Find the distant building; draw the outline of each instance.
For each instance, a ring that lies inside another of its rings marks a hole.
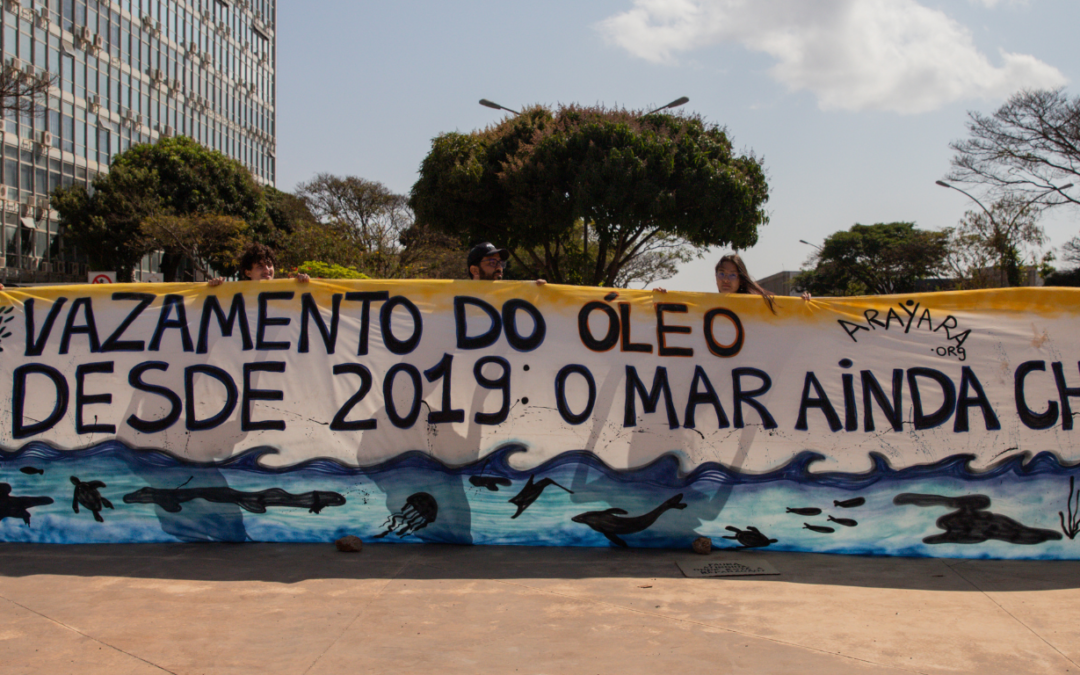
[[[0,282],[86,281],[86,259],[66,243],[58,229],[58,215],[49,209],[48,195],[56,186],[86,183],[109,166],[113,156],[138,143],[152,143],[163,136],[185,135],[244,163],[261,184],[275,184],[276,0],[4,0],[0,18],[4,69],[25,77],[60,76],[48,99],[45,116],[3,119],[3,161],[0,170],[0,199],[3,205],[3,235],[0,239]],[[158,255],[150,255],[135,273],[137,279],[159,269]]]
[[[758,280],[758,283],[765,289],[777,295],[801,295],[794,287],[794,279],[801,272],[797,271],[783,271]],[[915,281],[915,292],[935,292],[956,290],[958,283],[956,278],[927,278]],[[980,270],[985,288],[997,288],[1006,286],[1004,276],[997,266]],[[1023,276],[1021,286],[1028,287],[1036,287],[1045,285],[1036,266],[1025,266],[1022,272]]]
[[[799,271],[783,271],[758,280],[758,284],[771,293],[784,296],[791,295],[800,295],[800,292],[794,290],[794,279],[799,273]]]

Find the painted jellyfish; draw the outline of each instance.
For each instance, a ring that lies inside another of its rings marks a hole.
[[[433,496],[425,492],[418,492],[408,497],[405,504],[400,513],[393,513],[382,525],[390,525],[387,530],[374,538],[382,538],[395,531],[399,537],[403,537],[410,533],[414,533],[436,520],[438,509],[437,503]]]

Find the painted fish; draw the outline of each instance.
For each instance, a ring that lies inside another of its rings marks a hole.
[[[804,528],[815,532],[822,533],[834,533],[835,529],[830,527],[820,526],[811,525],[807,523],[804,523]]]
[[[852,519],[844,518],[835,518],[830,515],[827,520],[838,524],[847,527],[854,527],[858,525],[857,521]]]
[[[44,473],[44,470],[35,467],[29,466],[25,466],[20,468],[21,472],[28,475],[40,475]]]
[[[842,508],[852,508],[862,506],[866,500],[862,496],[842,501],[838,500],[834,500],[834,506]]]
[[[816,516],[821,514],[822,510],[819,508],[810,507],[800,508],[792,508],[788,507],[785,512],[802,516]]]
[[[500,486],[504,487],[508,487],[512,485],[512,481],[506,478],[486,476],[470,476],[469,481],[473,486],[484,488],[490,491],[497,492]]]

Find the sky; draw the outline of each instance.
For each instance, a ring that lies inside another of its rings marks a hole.
[[[503,113],[478,105],[483,97],[513,109],[533,104],[599,104],[639,109],[661,106],[683,95],[690,98],[684,109],[726,128],[737,149],[761,157],[769,179],[768,224],[761,228],[758,244],[742,254],[753,277],[801,268],[813,250],[799,239],[819,245],[829,234],[859,224],[910,220],[928,230],[954,226],[973,205],[963,194],[934,185],[949,172],[950,142],[964,139],[969,111],[992,114],[1014,91],[1063,87],[1071,97],[1080,93],[1080,47],[1074,32],[1080,21],[1080,2],[1069,0],[662,0],[383,2],[363,0],[280,0],[277,21],[277,188],[289,191],[320,173],[358,176],[407,195],[432,139],[444,132],[470,132],[499,121]],[[713,266],[723,250],[715,249],[659,284],[671,290],[714,291]],[[1080,209],[1044,215],[1042,223],[1054,247],[1080,233]]]

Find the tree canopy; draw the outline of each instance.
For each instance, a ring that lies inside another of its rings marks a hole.
[[[207,219],[209,215],[224,216],[243,221],[248,235],[258,239],[270,238],[272,223],[268,217],[263,192],[250,173],[241,163],[186,137],[161,138],[157,143],[137,145],[115,156],[108,173],[100,174],[92,181],[93,192],[78,184],[53,191],[52,206],[61,214],[61,224],[70,238],[98,267],[115,269],[120,280],[130,280],[133,270],[144,255],[154,250],[165,250],[161,268],[167,280],[173,280],[181,261],[188,256],[184,247],[178,247],[174,238],[156,236],[168,232],[159,228],[143,229],[141,225],[152,217],[195,218],[184,223],[185,239],[190,242],[194,234],[191,228],[205,225],[219,228],[223,221]]]
[[[1011,97],[992,116],[970,111],[967,126],[970,138],[950,144],[955,153],[952,162],[953,167],[947,179],[986,187],[997,197],[1007,196],[1032,199],[1042,196],[1039,203],[1046,206],[1067,204],[1080,205],[1080,97],[1070,99],[1062,90],[1021,91]],[[1069,190],[1060,189],[1071,182],[1078,186]]]
[[[423,161],[409,201],[419,223],[471,242],[489,240],[510,250],[515,263],[529,274],[556,282],[611,286],[626,276],[619,273],[643,256],[725,245],[746,249],[757,242],[758,228],[768,222],[764,207],[769,195],[764,170],[756,156],[736,154],[725,130],[696,116],[653,114],[570,105],[552,110],[538,105],[488,128],[471,133],[444,133],[433,140],[431,150]]]
[[[795,285],[798,290],[808,291],[815,295],[830,296],[909,293],[915,291],[918,280],[932,277],[941,271],[947,252],[948,235],[944,232],[920,230],[912,222],[895,222],[869,225],[856,224],[848,230],[839,231],[826,238],[821,248],[812,258],[812,265],[796,278]]]

